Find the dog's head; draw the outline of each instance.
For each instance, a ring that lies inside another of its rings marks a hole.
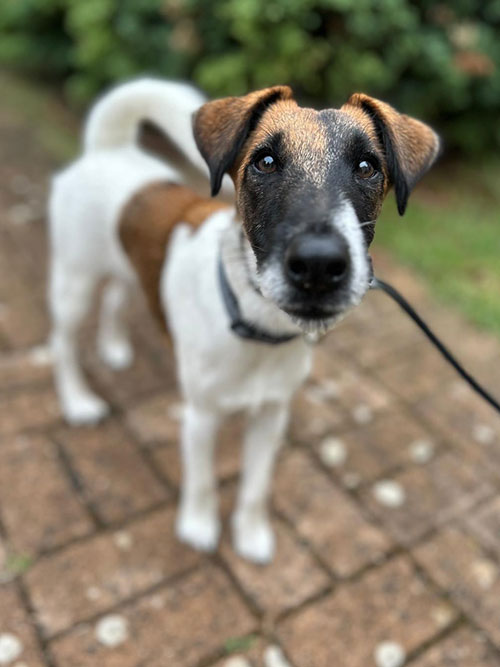
[[[331,109],[320,111],[299,107],[293,99],[291,88],[277,86],[238,97],[225,98],[206,103],[195,115],[193,123],[196,142],[210,170],[212,194],[218,194],[224,174],[228,173],[234,181],[237,208],[252,251],[260,290],[306,330],[323,329],[333,324],[352,306],[358,304],[369,286],[370,272],[368,248],[373,238],[375,222],[389,188],[394,187],[399,212],[403,215],[411,189],[437,158],[440,140],[429,127],[419,121],[399,113],[389,105],[363,94],[355,94],[338,110]]]

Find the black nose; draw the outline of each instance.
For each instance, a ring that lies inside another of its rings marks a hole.
[[[338,234],[330,233],[326,234],[308,233],[303,233],[295,236],[289,246],[285,256],[285,270],[288,278],[294,286],[312,292],[325,292],[339,287],[348,275],[350,263],[348,248],[346,241]]]

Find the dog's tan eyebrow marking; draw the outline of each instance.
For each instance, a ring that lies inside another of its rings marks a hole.
[[[277,102],[265,111],[253,133],[244,148],[244,153],[241,157],[237,175],[237,180],[241,183],[244,169],[259,147],[267,144],[275,135],[280,135],[282,149],[304,173],[306,179],[318,185],[322,185],[325,177],[324,159],[328,149],[328,138],[326,129],[319,119],[318,112],[312,109],[299,107],[293,100],[283,100]]]
[[[210,215],[230,205],[221,202],[201,197],[185,186],[166,182],[156,182],[141,189],[132,197],[123,209],[118,226],[120,241],[129,259],[137,272],[151,311],[158,323],[165,329],[165,315],[162,308],[159,289],[162,268],[164,263],[167,244],[176,225],[180,223],[188,224],[195,229],[201,226]]]

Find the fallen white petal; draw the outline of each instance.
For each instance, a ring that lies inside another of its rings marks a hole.
[[[388,507],[399,507],[404,503],[406,496],[404,489],[398,482],[391,480],[383,480],[378,482],[374,485],[373,492],[376,500],[381,504]]]
[[[406,655],[404,650],[401,645],[395,642],[387,641],[377,645],[374,655],[375,663],[377,667],[402,667],[406,659]]]
[[[495,439],[495,433],[494,429],[490,426],[486,424],[476,424],[473,429],[472,437],[477,443],[487,445],[492,444]]]
[[[251,667],[251,663],[245,658],[241,656],[233,656],[225,660],[224,667]]]
[[[432,442],[424,439],[420,439],[413,442],[410,446],[410,455],[413,461],[420,464],[424,464],[430,461],[434,454],[434,446]]]
[[[486,559],[475,560],[471,565],[471,570],[474,577],[479,586],[484,590],[490,589],[498,577],[498,569],[495,563]]]
[[[320,458],[324,464],[330,467],[337,467],[342,465],[345,461],[347,457],[347,452],[344,444],[340,439],[332,437],[327,437],[320,443]]]
[[[273,645],[266,648],[264,655],[264,663],[265,667],[291,667],[289,663],[284,656],[280,647],[275,645]]]
[[[108,647],[115,647],[126,641],[128,637],[128,625],[126,620],[124,617],[117,615],[110,615],[102,618],[98,623],[96,627],[96,636],[98,641],[102,644]]]
[[[120,549],[124,551],[129,551],[131,548],[133,543],[133,539],[129,532],[124,531],[120,531],[114,534],[114,539],[115,545]]]
[[[22,642],[14,635],[9,633],[0,634],[0,665],[7,665],[20,656],[23,650]]]

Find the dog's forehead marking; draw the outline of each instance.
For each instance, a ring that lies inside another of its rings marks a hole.
[[[247,146],[245,163],[256,149],[274,136],[279,134],[282,139],[283,149],[296,168],[302,171],[304,180],[321,187],[327,179],[332,163],[341,156],[346,140],[356,131],[362,131],[376,146],[378,142],[374,126],[368,115],[356,107],[346,106],[341,110],[329,109],[321,111],[300,107],[291,99],[274,103],[262,116]]]
[[[264,113],[255,131],[247,154],[251,154],[254,149],[270,138],[279,134],[282,138],[283,149],[286,153],[288,159],[292,160],[295,166],[303,172],[305,179],[318,185],[323,184],[325,177],[325,159],[329,150],[329,145],[327,129],[319,119],[318,112],[312,109],[298,107],[295,102],[286,100],[275,103]]]

